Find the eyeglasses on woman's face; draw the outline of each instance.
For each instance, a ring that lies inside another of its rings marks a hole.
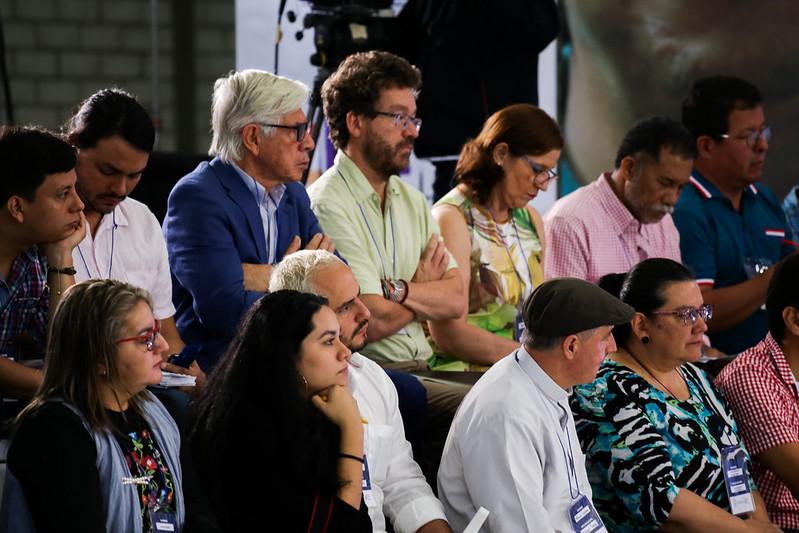
[[[543,187],[552,180],[556,179],[559,175],[556,168],[547,168],[535,162],[527,156],[523,156],[532,170],[534,175],[533,180],[535,185],[539,187]]]
[[[148,352],[152,352],[155,348],[158,336],[160,332],[160,320],[155,320],[153,327],[149,329],[143,334],[132,337],[120,339],[115,341],[115,344],[120,344],[126,342],[140,342],[145,346]]]
[[[684,325],[694,325],[700,317],[704,322],[708,322],[712,319],[713,313],[713,307],[709,303],[697,308],[693,307],[686,307],[671,311],[655,311],[648,313],[651,315],[673,315],[681,319]]]

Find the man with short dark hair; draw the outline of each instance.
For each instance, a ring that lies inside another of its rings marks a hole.
[[[591,503],[591,492],[569,402],[569,390],[572,386],[593,381],[600,364],[616,347],[612,333],[613,326],[632,320],[634,310],[594,284],[574,278],[559,278],[541,284],[523,304],[524,327],[523,346],[493,365],[466,396],[452,424],[438,474],[439,495],[454,531],[462,531],[481,506],[490,512],[485,530],[495,532],[539,531],[601,531],[598,527],[591,529],[573,527],[570,518],[576,518],[578,524],[587,525],[589,516],[602,524]]]
[[[796,249],[788,242],[791,238],[780,202],[771,190],[760,182],[772,131],[766,126],[760,90],[740,77],[714,76],[697,80],[683,103],[682,122],[696,138],[697,155],[689,187],[684,191],[676,208],[674,218],[679,234],[683,261],[694,270],[706,303],[714,305],[714,316],[708,332],[714,346],[723,352],[734,354],[753,346],[765,336],[767,331],[766,314],[761,308],[771,276],[770,266]]]
[[[753,477],[764,499],[770,519],[786,531],[799,531],[799,395],[796,384],[799,379],[799,255],[792,255],[783,260],[775,267],[766,298],[769,332],[761,342],[743,353],[723,369],[715,382],[724,394],[734,414],[746,446],[753,459]]]
[[[0,180],[0,202],[3,208],[0,214],[0,394],[7,397],[27,398],[33,395],[41,382],[41,373],[13,361],[24,356],[44,356],[49,316],[68,287],[75,283],[71,250],[83,239],[85,219],[82,212],[83,205],[75,190],[75,153],[73,148],[61,138],[42,129],[31,127],[4,127],[0,133],[0,166],[3,170]]]
[[[440,241],[438,226],[423,195],[396,176],[409,165],[410,156],[422,122],[416,116],[416,95],[421,83],[420,71],[403,59],[386,52],[368,52],[350,55],[327,80],[322,89],[324,111],[330,125],[331,138],[338,149],[334,165],[309,188],[312,207],[325,231],[336,241],[339,252],[350,265],[363,292],[362,299],[373,315],[368,333],[370,343],[363,353],[381,364],[425,362],[432,353],[421,324],[422,320],[455,318],[460,315],[463,288],[456,270],[457,265]]]
[[[544,272],[547,279],[568,276],[595,282],[604,274],[626,272],[639,262],[647,258],[660,257],[681,261],[678,234],[671,216],[681,191],[688,182],[695,154],[694,142],[689,132],[677,122],[666,117],[651,117],[638,122],[625,136],[617,153],[614,172],[604,172],[597,180],[558,200],[545,217],[546,244]]]
[[[148,113],[132,95],[120,89],[102,89],[84,100],[68,123],[67,139],[78,149],[77,167],[77,191],[85,205],[84,211],[88,230],[84,239],[72,252],[78,282],[92,278],[110,278],[125,281],[148,291],[153,299],[153,315],[160,320],[161,333],[168,342],[171,353],[180,353],[183,343],[175,325],[171,278],[166,247],[158,220],[145,204],[128,197],[139,183],[154,146],[155,130]]]

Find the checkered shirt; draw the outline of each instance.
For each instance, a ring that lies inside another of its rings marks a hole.
[[[7,280],[1,280],[8,287],[9,298],[5,306],[0,311],[0,355],[14,359],[19,356],[21,337],[27,334],[32,338],[39,353],[44,354],[49,306],[49,291],[46,284],[47,276],[47,261],[38,248],[34,246],[18,254],[12,263]]]
[[[642,260],[654,257],[662,257],[681,262],[678,232],[670,215],[665,215],[659,222],[651,224],[641,224],[618,198],[609,184],[610,174],[606,172],[593,182],[558,200],[545,217],[545,238],[546,245],[544,271],[545,278],[574,277],[594,282],[607,273],[625,273]]]
[[[758,454],[780,445],[799,442],[799,396],[793,375],[783,352],[769,333],[760,343],[744,352],[722,370],[716,380],[716,384],[726,397],[735,417],[747,448],[754,459]],[[799,502],[793,496],[787,486],[755,459],[753,463],[753,476],[765,502],[771,520],[783,528],[799,530]]]

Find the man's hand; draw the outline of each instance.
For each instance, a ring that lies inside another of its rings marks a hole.
[[[243,279],[244,289],[249,291],[264,292],[269,291],[269,283],[273,269],[273,265],[249,263],[242,263]],[[332,253],[336,251],[331,238],[320,233],[318,233],[313,236],[304,249],[307,250],[325,250]],[[299,236],[295,236],[287,248],[283,256],[284,257],[299,251],[301,247],[301,240]]]
[[[72,265],[72,250],[85,238],[86,232],[86,220],[83,211],[79,212],[80,220],[79,226],[71,233],[65,237],[57,241],[42,244],[41,248],[46,257],[49,264],[56,267],[61,268]]]
[[[417,268],[411,281],[418,283],[423,283],[442,279],[447,270],[449,256],[443,241],[438,234],[432,234],[418,262]]]
[[[320,233],[316,233],[311,239],[306,246],[304,250],[325,250],[331,253],[335,252],[335,247],[331,238]]]

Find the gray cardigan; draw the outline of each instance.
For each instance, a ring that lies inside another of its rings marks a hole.
[[[122,478],[131,477],[123,453],[113,433],[109,431],[92,431],[82,413],[73,405],[62,402],[78,416],[95,441],[97,452],[96,464],[100,481],[106,530],[110,533],[141,533],[143,527],[138,493],[135,484],[123,484]],[[143,416],[158,443],[173,477],[177,508],[177,533],[183,528],[185,514],[185,505],[182,489],[182,473],[180,461],[180,435],[175,422],[158,399],[146,389],[140,395]],[[0,533],[32,533],[36,532],[20,483],[11,472],[7,469],[0,509]]]

